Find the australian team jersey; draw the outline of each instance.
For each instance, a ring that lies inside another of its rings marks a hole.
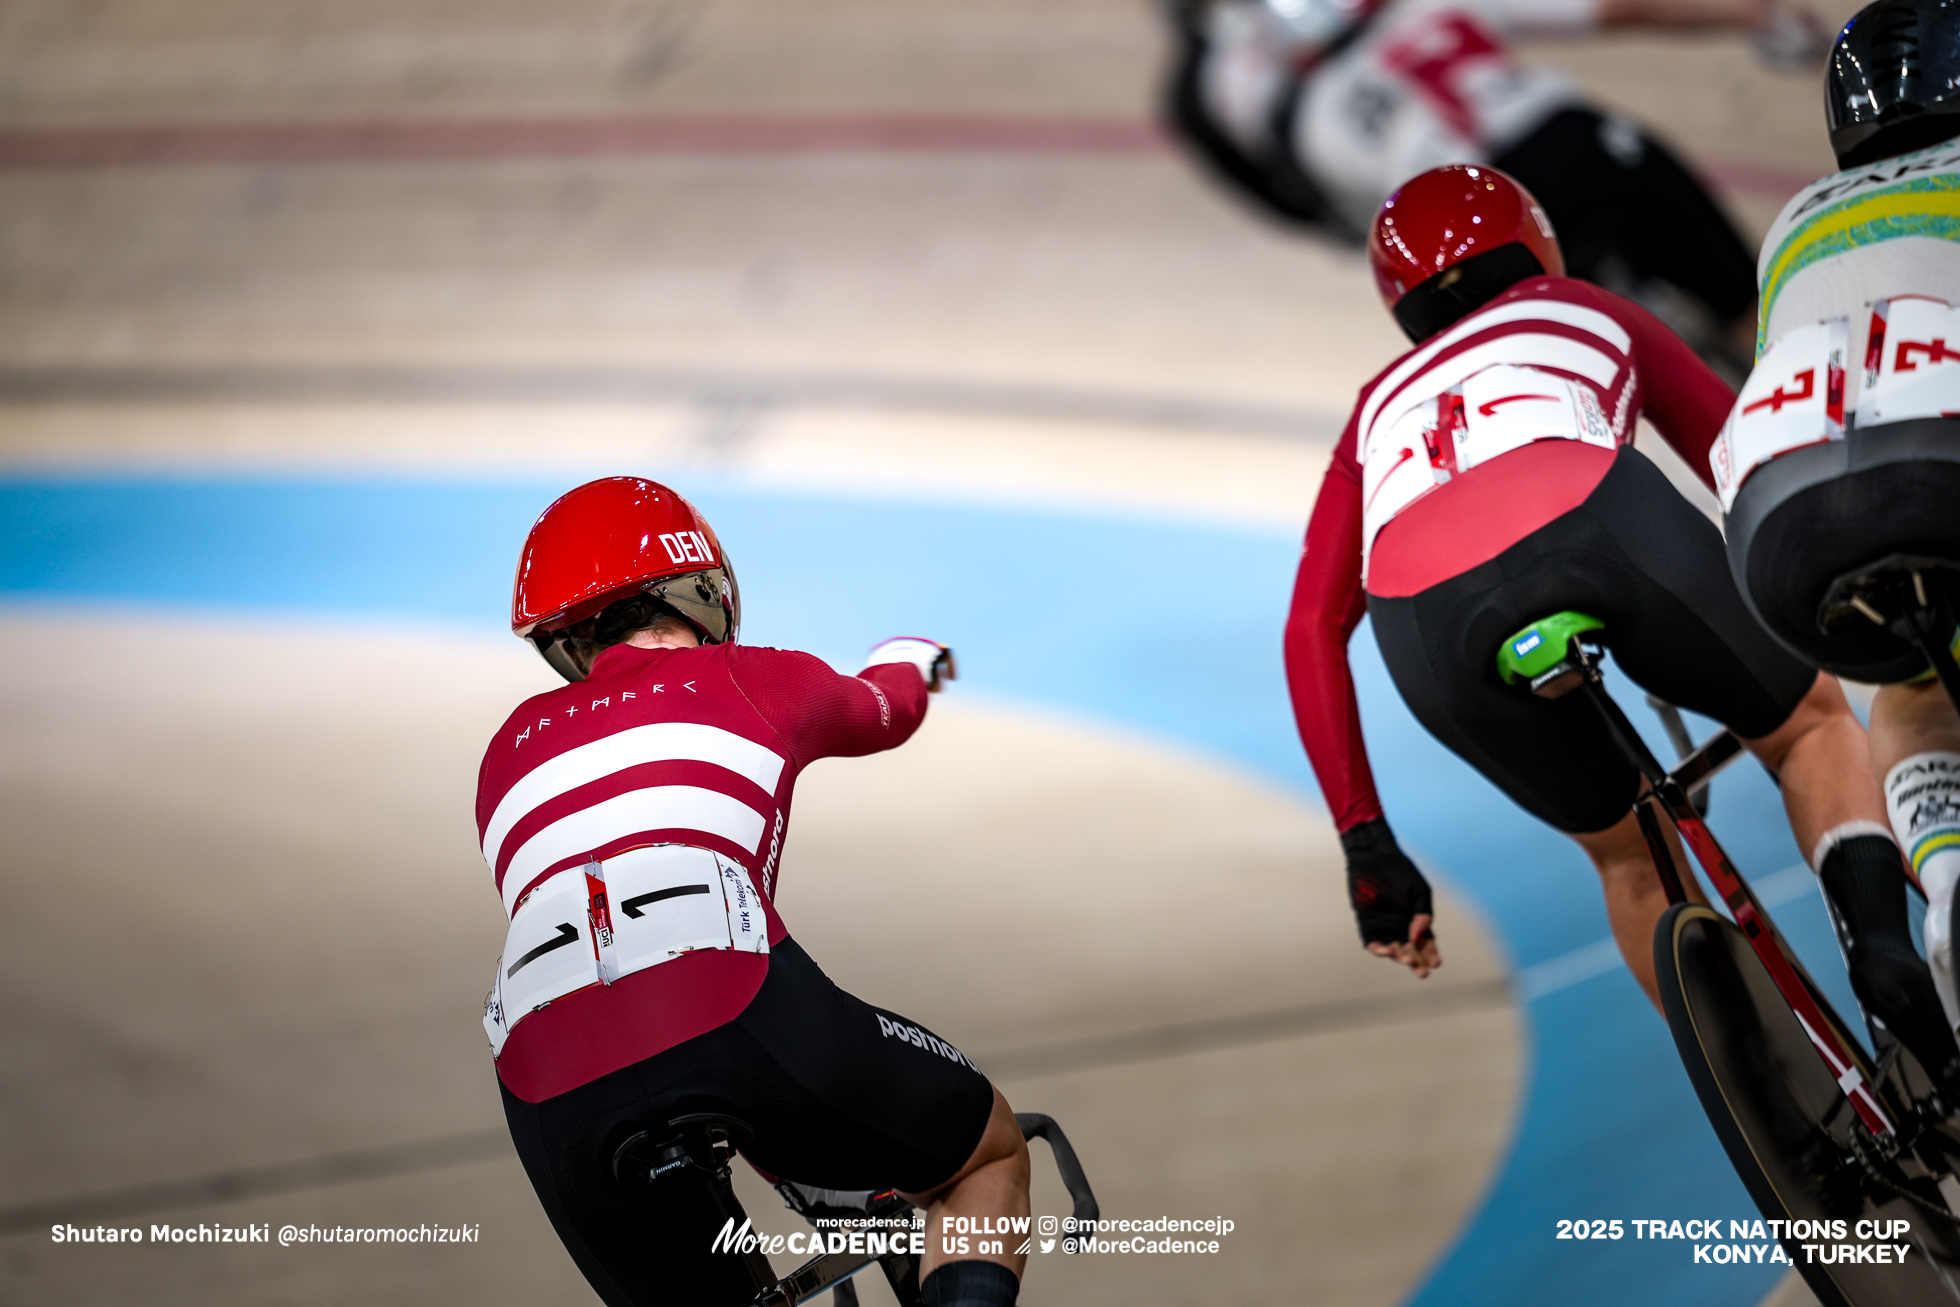
[[[1296,722],[1339,829],[1381,816],[1361,734],[1346,645],[1365,608],[1365,596],[1409,597],[1484,563],[1583,502],[1605,474],[1642,414],[1706,480],[1707,454],[1732,400],[1731,392],[1692,351],[1647,311],[1594,285],[1544,276],[1520,284],[1401,357],[1364,387],[1334,452],[1308,525],[1286,636],[1286,660]]]
[[[1355,228],[1365,231],[1379,206],[1398,185],[1426,169],[1449,163],[1487,160],[1521,141],[1560,110],[1580,102],[1576,86],[1560,72],[1518,62],[1505,42],[1512,33],[1585,30],[1597,23],[1597,0],[1389,0],[1358,38],[1310,69],[1299,97],[1292,126],[1292,146],[1298,160]]]
[[[925,680],[911,664],[882,665],[845,677],[807,653],[733,645],[648,649],[619,645],[601,652],[588,679],[526,700],[494,735],[480,769],[476,817],[484,856],[511,922],[484,1015],[501,1081],[521,1099],[539,1102],[711,1030],[740,1014],[763,983],[771,947],[787,936],[773,903],[796,777],[818,757],[865,755],[902,744],[917,728],[926,710]]]
[[[1913,292],[1960,303],[1960,140],[1826,176],[1797,194],[1782,210],[1765,240],[1759,258],[1759,352],[1795,327],[1856,310],[1881,297]],[[1865,324],[1860,323],[1851,342],[1857,358]]]
[[[1727,508],[1750,471],[1780,454],[1843,435],[1846,430],[1960,412],[1960,256],[1960,142],[1950,142],[1827,176],[1798,193],[1785,207],[1767,236],[1759,258],[1758,363],[1739,395],[1731,422],[1711,452],[1717,490]]]

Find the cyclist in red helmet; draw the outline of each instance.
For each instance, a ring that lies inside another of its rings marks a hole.
[[[1580,696],[1544,701],[1501,683],[1494,659],[1501,640],[1532,621],[1569,608],[1598,617],[1622,670],[1663,699],[1725,722],[1778,775],[1792,829],[1845,927],[1850,971],[1860,999],[1938,1075],[1960,1076],[1960,1056],[1905,924],[1903,869],[1861,729],[1835,680],[1798,661],[1752,619],[1730,574],[1720,533],[1631,442],[1642,415],[1699,471],[1733,401],[1729,389],[1649,312],[1605,290],[1566,278],[1554,229],[1525,188],[1491,167],[1452,165],[1416,176],[1381,207],[1368,251],[1383,299],[1415,346],[1362,388],[1310,517],[1285,642],[1297,723],[1347,852],[1350,893],[1366,948],[1425,974],[1439,963],[1428,883],[1397,845],[1374,791],[1345,646],[1365,610],[1395,685],[1422,725],[1527,810],[1575,838],[1599,871],[1615,936],[1629,968],[1658,1006],[1650,940],[1665,901],[1631,808],[1640,781]]]
[[[511,623],[570,684],[524,701],[492,738],[480,770],[476,816],[483,849],[511,923],[484,1014],[512,1139],[552,1224],[597,1294],[611,1305],[747,1303],[755,1293],[738,1253],[711,1253],[720,1219],[677,1183],[628,1190],[611,1173],[613,1154],[629,1136],[696,1112],[737,1117],[755,1132],[743,1153],[773,1176],[835,1192],[898,1189],[928,1211],[933,1232],[945,1217],[1025,1218],[1029,1212],[1027,1148],[1006,1100],[958,1049],[915,1023],[840,991],[790,936],[773,903],[794,786],[800,770],[820,757],[864,755],[901,745],[922,722],[929,694],[954,673],[950,650],[911,637],[883,642],[856,676],[841,675],[810,654],[738,645],[740,606],[735,576],[712,528],[684,498],[656,482],[618,476],[581,485],[548,507],[531,530],[518,565]],[[1015,1301],[1024,1255],[947,1254],[929,1237],[922,1263],[922,1301],[934,1307],[1007,1307]]]

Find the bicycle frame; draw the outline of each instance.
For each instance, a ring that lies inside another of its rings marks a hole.
[[[1739,741],[1726,730],[1685,759],[1674,775],[1665,771],[1604,687],[1600,664],[1604,653],[1574,636],[1569,643],[1567,658],[1533,681],[1534,692],[1580,690],[1601,715],[1617,745],[1644,777],[1644,786],[1635,803],[1642,830],[1670,903],[1686,902],[1686,894],[1653,808],[1665,812],[1720,896],[1860,1120],[1874,1136],[1892,1141],[1897,1129],[1871,1085],[1863,1058],[1850,1048],[1824,1016],[1810,990],[1812,982],[1765,909],[1694,807],[1689,795],[1742,750]]]

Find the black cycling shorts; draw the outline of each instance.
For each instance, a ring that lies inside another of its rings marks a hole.
[[[1802,658],[1838,676],[1869,683],[1903,682],[1927,670],[1927,660],[1915,645],[1861,617],[1835,623],[1828,632],[1820,627],[1820,610],[1835,581],[1898,554],[1960,561],[1960,420],[1936,416],[1853,428],[1844,438],[1791,450],[1748,472],[1726,518],[1727,546],[1733,572],[1761,623]]]
[[[1615,746],[1595,709],[1578,693],[1548,701],[1500,680],[1495,660],[1502,641],[1534,621],[1564,610],[1581,611],[1606,623],[1599,637],[1631,679],[1668,702],[1721,721],[1746,739],[1769,735],[1785,722],[1812,685],[1816,675],[1753,620],[1734,584],[1720,534],[1642,454],[1627,446],[1584,503],[1540,528],[1493,559],[1410,597],[1367,597],[1376,639],[1399,692],[1423,726],[1533,814],[1567,833],[1599,832],[1627,816],[1641,780]]]
[[[1560,112],[1491,163],[1520,181],[1542,205],[1556,230],[1569,276],[1597,283],[1614,280],[1608,263],[1617,261],[1636,278],[1664,280],[1702,301],[1718,320],[1731,321],[1749,312],[1757,301],[1755,254],[1699,180],[1660,142],[1632,124],[1585,107]]]
[[[697,1183],[684,1179],[626,1190],[615,1181],[609,1166],[619,1143],[640,1130],[660,1131],[674,1116],[708,1112],[738,1117],[756,1132],[743,1154],[772,1175],[827,1189],[929,1191],[949,1180],[973,1155],[992,1111],[992,1084],[948,1045],[936,1050],[924,1029],[841,991],[796,943],[788,939],[771,948],[768,975],[755,998],[737,1019],[660,1054],[538,1104],[501,1094],[516,1150],[555,1229],[587,1280],[610,1307],[703,1307],[748,1303],[754,1292],[736,1256],[709,1254],[720,1223]]]

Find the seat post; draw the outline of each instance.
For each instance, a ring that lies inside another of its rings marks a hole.
[[[1950,649],[1956,626],[1945,605],[1924,603],[1920,574],[1914,573],[1915,585],[1921,590],[1922,602],[1889,624],[1893,632],[1915,645],[1927,659],[1950,700],[1960,709],[1960,665],[1957,665]]]
[[[1601,620],[1579,612],[1561,612],[1532,624],[1507,639],[1497,655],[1497,670],[1505,683],[1525,683],[1538,698],[1557,699],[1578,689],[1600,716],[1617,748],[1645,779],[1646,787],[1637,797],[1634,805],[1640,829],[1670,904],[1685,902],[1686,894],[1655,806],[1661,805],[1674,815],[1674,800],[1688,801],[1604,687],[1600,654],[1588,648],[1582,637],[1606,626]]]
[[[668,1128],[677,1132],[656,1144],[650,1131],[640,1131],[621,1144],[614,1154],[613,1168],[616,1179],[623,1184],[673,1182],[685,1173],[703,1186],[723,1226],[732,1236],[749,1225],[749,1219],[733,1187],[730,1162],[740,1145],[753,1137],[752,1129],[738,1119],[712,1114],[693,1114],[668,1121]],[[776,1287],[780,1281],[766,1255],[753,1246],[731,1250],[739,1254],[759,1296]]]
[[[1626,717],[1619,705],[1605,689],[1599,657],[1588,651],[1575,635],[1570,643],[1570,660],[1578,665],[1581,676],[1577,687],[1601,716],[1619,749],[1648,782],[1650,788],[1658,788],[1667,776],[1667,772]]]

